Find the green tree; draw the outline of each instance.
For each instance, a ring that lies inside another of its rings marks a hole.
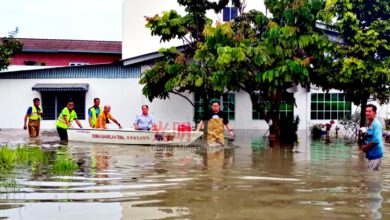
[[[244,90],[249,94],[253,103],[257,103],[258,95],[262,94],[265,100],[270,101],[271,111],[269,118],[272,118],[271,134],[279,136],[279,106],[283,97],[286,93],[286,89],[298,84],[307,84],[311,81],[309,77],[312,67],[311,62],[324,56],[320,50],[324,37],[316,33],[315,24],[317,12],[322,9],[322,1],[291,0],[281,1],[272,0],[264,2],[273,16],[269,18],[260,12],[253,10],[244,14],[241,2],[234,3],[240,8],[240,16],[231,22],[211,24],[210,20],[205,17],[205,8],[215,10],[222,9],[221,4],[226,6],[227,1],[221,1],[210,8],[196,4],[196,14],[192,5],[186,5],[187,16],[180,16],[174,11],[166,12],[161,16],[147,17],[147,25],[151,30],[153,35],[161,36],[162,41],[178,38],[183,40],[188,45],[184,51],[178,51],[174,48],[159,50],[165,56],[150,69],[144,72],[140,82],[144,85],[143,92],[151,101],[155,98],[168,98],[170,93],[180,94],[185,91],[195,92],[202,95],[205,101],[213,96],[224,92]],[[192,14],[203,15],[197,17]],[[206,6],[208,1],[203,1]],[[200,18],[203,22],[197,22]],[[203,104],[208,105],[207,100]],[[197,23],[202,25],[193,25]]]
[[[273,123],[269,130],[271,134],[278,136],[280,131],[279,106],[288,88],[300,84],[304,86],[309,85],[310,81],[310,73],[316,66],[313,65],[313,60],[319,60],[323,59],[322,44],[327,40],[316,28],[317,13],[323,8],[323,2],[319,0],[305,1],[307,0],[266,0],[265,4],[267,8],[271,13],[272,17],[268,23],[266,29],[261,36],[261,44],[265,49],[270,59],[270,63],[268,63],[257,73],[256,80],[260,85],[266,100],[270,102],[270,117]]]
[[[333,88],[343,91],[354,104],[361,105],[361,126],[365,125],[365,109],[368,99],[372,98],[382,103],[388,102],[390,97],[390,32],[390,1],[364,0],[327,0],[325,9],[321,13],[323,18],[328,24],[328,28],[337,31],[339,35],[338,42],[334,42],[328,49],[328,62],[324,63],[323,67],[318,69],[315,73],[314,83],[321,86],[326,90]]]
[[[176,48],[163,48],[158,51],[164,55],[161,60],[157,61],[151,69],[144,71],[140,83],[144,85],[143,90],[143,94],[151,101],[156,98],[168,98],[171,93],[180,95],[185,98],[194,106],[194,102],[181,94],[186,91],[193,92],[201,95],[204,100],[204,108],[208,109],[208,100],[212,97],[223,92],[222,86],[216,87],[214,82],[219,79],[216,75],[220,74],[215,67],[216,63],[205,62],[194,59],[196,51],[201,43],[206,41],[206,36],[207,32],[204,31],[206,26],[212,23],[210,19],[206,17],[206,11],[211,10],[219,12],[230,2],[227,0],[220,0],[217,2],[213,2],[205,0],[196,1],[184,0],[178,0],[179,4],[185,7],[186,15],[182,16],[173,10],[165,12],[160,15],[146,18],[147,22],[146,26],[151,30],[151,34],[160,37],[161,41],[169,41],[175,39],[180,39],[186,45],[178,51]],[[237,7],[240,2],[236,1]]]
[[[22,47],[22,43],[21,43],[15,39],[15,35],[17,34],[17,28],[15,31],[10,33],[8,37],[5,37],[1,38],[0,45],[0,70],[6,69],[9,66],[11,58],[17,53],[21,51]]]

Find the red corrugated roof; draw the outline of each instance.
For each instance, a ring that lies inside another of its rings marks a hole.
[[[23,50],[50,51],[60,51],[89,52],[93,52],[116,53],[121,53],[122,47],[122,41],[105,41],[83,40],[78,40],[56,39],[46,39],[24,38],[16,38],[23,43]]]

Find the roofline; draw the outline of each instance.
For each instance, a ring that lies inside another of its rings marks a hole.
[[[124,66],[130,65],[137,64],[153,60],[163,57],[164,55],[160,53],[157,51],[149,53],[148,53],[137,56],[132,57],[128,58],[122,60]],[[327,28],[327,25],[324,23],[316,21],[316,27],[324,31],[325,32],[335,35],[338,35],[338,32],[336,30]],[[177,46],[177,51],[181,51],[180,52],[184,51],[187,45],[180,45],[182,46]]]
[[[164,55],[159,52],[160,51],[156,51],[154,52],[148,53],[133,57],[124,59],[121,61],[123,61],[123,65],[126,66],[130,65],[137,64],[153,60],[163,57]],[[181,45],[183,46],[178,46],[176,47],[177,51],[181,52],[184,51],[187,45]]]
[[[77,39],[67,39],[51,38],[29,38],[19,37],[14,38],[18,40],[18,39],[35,40],[49,40],[66,41],[78,41],[95,42],[111,42],[122,43],[122,41],[106,40],[93,40]]]
[[[333,25],[329,25],[323,22],[317,21],[316,22],[316,27],[324,31],[336,34],[338,34],[338,31],[333,28]]]
[[[96,51],[78,50],[54,50],[36,49],[22,49],[22,52],[33,53],[38,53],[36,52],[45,53],[79,53],[96,54],[116,54],[120,55],[122,54],[121,52],[113,51]]]
[[[3,73],[13,73],[28,72],[40,70],[55,69],[59,69],[76,68],[84,68],[100,66],[119,65],[120,63],[123,67],[123,63],[122,61],[118,61],[116,62],[108,63],[96,64],[92,64],[77,66],[56,66],[44,68],[34,69],[32,69],[16,70],[10,71],[4,70],[0,71],[0,75]]]

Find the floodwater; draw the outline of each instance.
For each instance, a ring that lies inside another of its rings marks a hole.
[[[387,144],[380,171],[366,171],[367,161],[354,144],[348,143],[341,138],[337,139],[312,141],[305,133],[299,133],[299,142],[295,146],[271,145],[262,138],[264,131],[236,131],[236,140],[225,148],[175,147],[108,145],[81,143],[69,143],[65,150],[81,167],[71,176],[33,176],[29,170],[15,170],[13,175],[18,185],[14,190],[7,190],[3,188],[0,194],[0,219],[42,219],[94,219],[246,219],[390,219],[390,159]],[[26,131],[12,130],[2,130],[0,134],[0,144],[14,145],[19,144],[38,144],[44,149],[56,151],[60,147],[56,133],[45,131],[39,140],[28,140]]]

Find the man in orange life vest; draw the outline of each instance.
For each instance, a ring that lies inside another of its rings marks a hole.
[[[97,120],[95,128],[106,129],[107,129],[107,122],[108,124],[110,119],[112,121],[116,124],[117,124],[120,129],[122,129],[122,127],[120,123],[112,116],[110,112],[111,108],[111,106],[107,105],[104,106],[104,111],[100,113],[97,119]]]

